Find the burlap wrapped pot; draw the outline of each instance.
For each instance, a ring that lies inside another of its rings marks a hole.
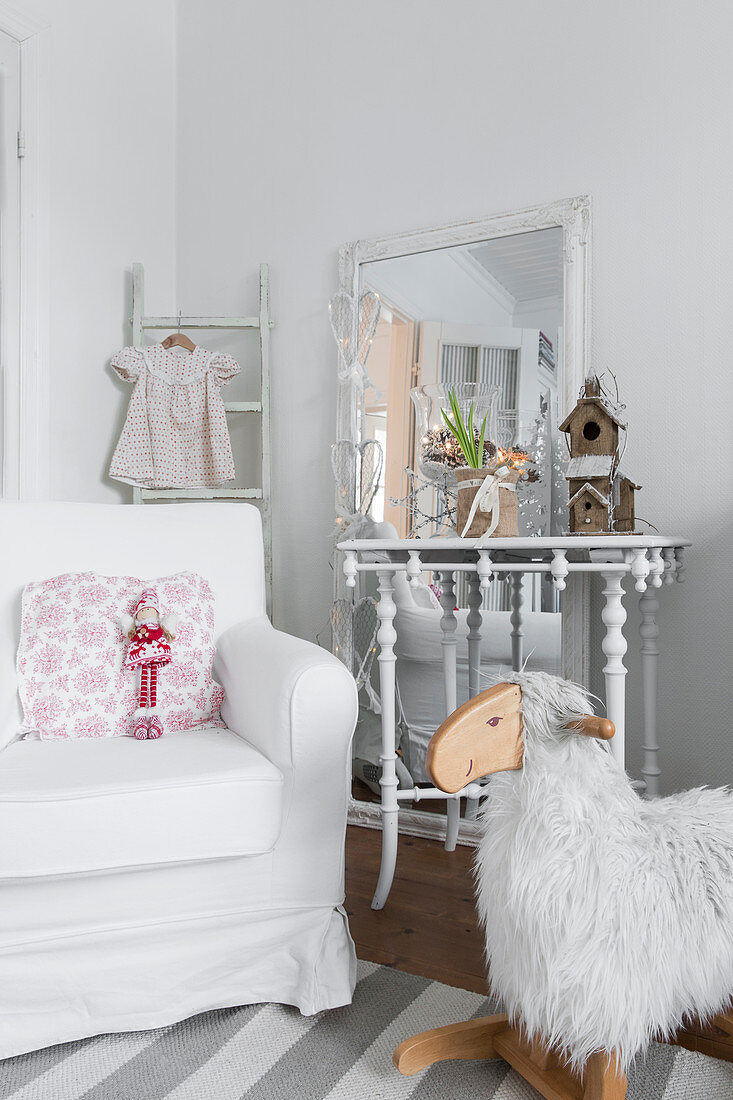
[[[455,470],[457,485],[457,531],[462,537],[477,538],[487,533],[495,516],[495,510],[498,502],[498,521],[489,537],[496,538],[518,537],[518,506],[515,488],[521,472],[512,468],[500,467],[498,471],[494,468],[459,468]],[[467,531],[466,526],[476,495],[480,492],[482,496]],[[490,476],[494,479],[493,483],[486,479]],[[490,510],[485,510],[488,503]]]

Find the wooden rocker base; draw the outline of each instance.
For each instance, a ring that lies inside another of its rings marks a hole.
[[[547,1100],[625,1100],[627,1084],[626,1076],[618,1070],[613,1058],[610,1063],[604,1054],[591,1055],[581,1078],[560,1064],[559,1059],[540,1044],[528,1044],[514,1028],[510,1028],[507,1014],[499,1014],[427,1031],[406,1040],[396,1049],[393,1059],[396,1068],[405,1075],[412,1075],[440,1060],[503,1058]]]
[[[733,1011],[715,1016],[708,1027],[702,1025],[682,1029],[668,1041],[690,1050],[733,1063]]]
[[[618,1069],[614,1058],[610,1063],[604,1054],[594,1054],[588,1061],[582,1078],[563,1067],[556,1055],[538,1043],[527,1043],[515,1028],[510,1028],[507,1015],[500,1014],[475,1019],[423,1032],[404,1041],[394,1052],[393,1060],[397,1069],[404,1075],[412,1075],[439,1061],[503,1058],[547,1100],[626,1100],[627,1078]],[[705,1055],[733,1062],[733,1011],[717,1015],[709,1026],[690,1027],[681,1030],[669,1041]]]

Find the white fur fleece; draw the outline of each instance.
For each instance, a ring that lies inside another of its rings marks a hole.
[[[616,1051],[624,1068],[653,1038],[671,1034],[687,1016],[706,1018],[728,1006],[733,992],[733,794],[727,789],[696,789],[650,802],[639,798],[603,743],[563,730],[574,717],[591,710],[587,694],[578,686],[540,672],[506,677],[521,686],[525,748],[523,770],[493,775],[482,812],[484,834],[476,858],[478,908],[485,931],[490,982],[512,1018],[521,1022],[530,1036],[538,1034],[558,1047],[577,1070],[595,1051]]]

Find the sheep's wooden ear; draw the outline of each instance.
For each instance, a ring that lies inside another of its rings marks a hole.
[[[605,740],[609,740],[615,735],[615,726],[609,719],[605,719],[594,715],[583,715],[577,722],[568,726],[567,728],[584,736]]]
[[[522,767],[523,751],[521,712],[521,690],[517,684],[501,683],[467,702],[447,718],[432,737],[427,750],[426,770],[433,783],[440,789],[450,793],[455,793],[474,780],[504,770],[516,770]]]

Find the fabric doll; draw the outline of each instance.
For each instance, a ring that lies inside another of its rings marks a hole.
[[[131,642],[122,666],[131,669],[140,668],[140,687],[138,705],[133,730],[134,737],[139,740],[160,738],[164,730],[157,711],[157,691],[158,669],[172,661],[170,642],[174,641],[178,616],[172,613],[160,620],[157,592],[151,588],[143,592],[136,606],[134,616],[122,615],[123,631]]]

